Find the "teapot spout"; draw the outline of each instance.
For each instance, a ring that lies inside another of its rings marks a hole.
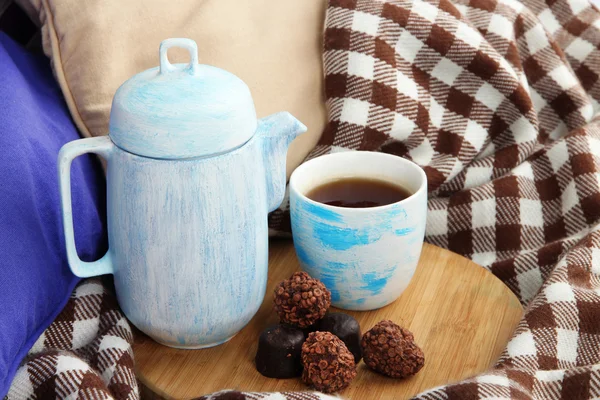
[[[274,211],[280,205],[284,198],[286,181],[286,160],[287,150],[291,142],[298,136],[307,130],[306,126],[299,121],[288,112],[279,112],[263,118],[258,121],[258,127],[256,133],[257,139],[261,141],[263,161],[264,167],[265,165],[268,208],[269,212]]]

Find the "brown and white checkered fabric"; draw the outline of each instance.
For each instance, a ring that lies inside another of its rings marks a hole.
[[[139,398],[137,382],[134,374],[132,345],[133,341],[132,332],[128,322],[119,309],[114,295],[108,291],[99,279],[89,279],[77,286],[66,306],[59,316],[39,338],[31,349],[28,357],[18,370],[5,400],[36,399],[92,399],[96,400],[121,399],[135,400]]]
[[[487,268],[506,283],[527,307],[526,314],[496,367],[487,374],[417,396],[421,399],[600,399],[600,119],[597,115],[600,104],[600,12],[585,0],[330,0],[326,19],[324,51],[325,83],[329,122],[317,147],[307,158],[333,152],[358,150],[381,151],[411,159],[423,167],[429,179],[430,195],[426,240],[464,255]],[[272,231],[289,232],[289,216],[286,204],[269,218]]]
[[[216,393],[201,397],[195,400],[334,400],[338,398],[315,392],[292,392],[270,393],[244,393],[236,391],[224,391]]]

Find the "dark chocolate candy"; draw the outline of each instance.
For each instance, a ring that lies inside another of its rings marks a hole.
[[[313,324],[308,327],[304,328],[299,328],[295,326],[288,324],[284,323],[280,323],[280,325],[297,329],[299,329],[303,332],[305,340],[306,340],[311,332],[315,332],[317,329],[318,324]]]
[[[301,352],[303,343],[305,339],[303,331],[296,328],[279,324],[268,328],[260,334],[257,353],[255,358],[256,368],[262,375],[273,378],[289,378],[301,376],[302,370]]]
[[[360,361],[362,357],[361,344],[360,346],[361,338],[360,324],[351,316],[344,313],[329,313],[315,325],[317,325],[316,330],[329,332],[335,335],[341,339],[349,350],[354,356],[356,364]]]

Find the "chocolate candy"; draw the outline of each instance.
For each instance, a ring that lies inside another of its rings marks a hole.
[[[308,385],[319,391],[326,393],[333,393],[345,389],[357,375],[356,366],[353,355],[339,338],[328,332],[324,332],[317,331],[309,334],[308,338],[302,346],[302,361],[304,368],[302,375],[302,380]]]
[[[424,365],[424,355],[422,351],[415,342],[413,334],[408,330],[399,326],[393,322],[388,320],[384,320],[375,325],[372,329],[366,332],[363,337],[361,343],[365,364],[371,369],[384,375],[394,378],[404,378],[416,374]]]
[[[359,324],[352,316],[344,313],[332,313],[328,314],[316,324],[316,330],[329,332],[335,335],[343,341],[348,349],[353,354],[356,364],[360,361],[362,357],[361,344],[360,346],[361,336],[361,332]]]
[[[302,371],[301,352],[303,343],[305,339],[302,331],[291,326],[279,325],[275,325],[264,330],[259,338],[258,348],[255,360],[257,370],[264,376],[274,378],[289,378],[301,376]]]
[[[302,328],[307,328],[323,317],[326,313],[331,303],[331,295],[328,289],[319,280],[311,278],[306,272],[296,272],[289,278],[279,283],[274,290],[274,308],[280,318],[280,322]]]

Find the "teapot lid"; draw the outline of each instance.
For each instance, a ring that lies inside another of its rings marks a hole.
[[[198,64],[197,44],[191,39],[175,38],[162,41],[159,51],[160,66],[142,72],[132,77],[119,87],[113,99],[109,125],[110,137],[115,144],[124,150],[142,156],[165,159],[178,159],[211,155],[227,152],[244,144],[253,136],[257,126],[257,119],[253,101],[248,86],[238,77],[224,70],[207,65]],[[167,50],[175,46],[187,49],[190,55],[190,64],[171,64],[167,57]]]

